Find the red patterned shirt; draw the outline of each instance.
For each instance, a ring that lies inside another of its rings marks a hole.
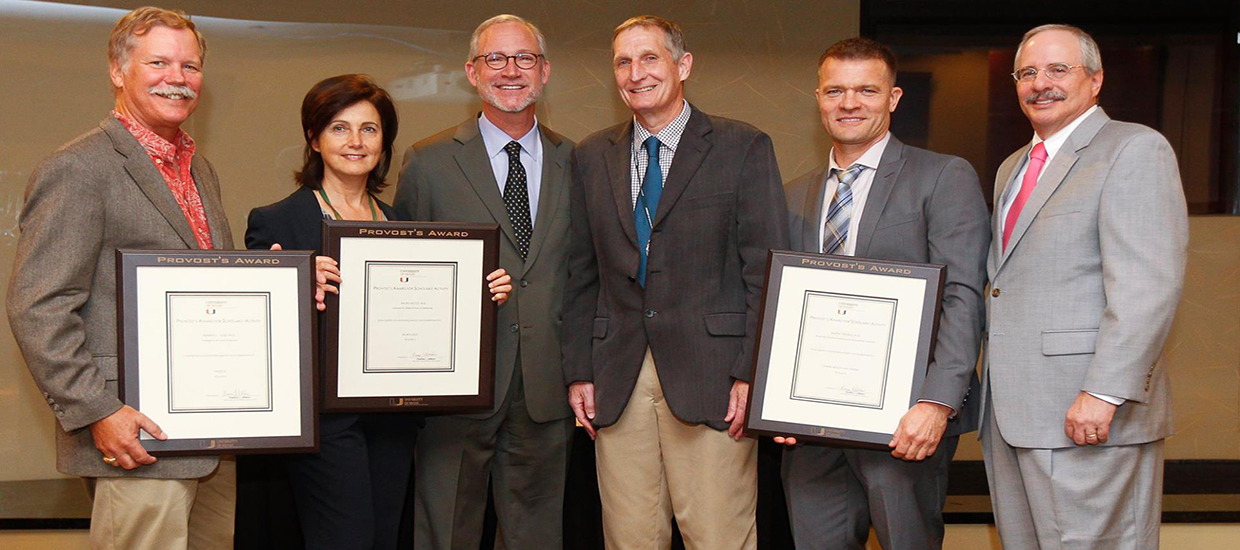
[[[191,161],[196,149],[194,141],[182,130],[178,130],[174,145],[151,130],[129,119],[117,111],[112,111],[112,115],[121,122],[143,147],[163,177],[181,209],[195,237],[199,248],[204,250],[213,248],[210,230],[204,207],[191,173]]]

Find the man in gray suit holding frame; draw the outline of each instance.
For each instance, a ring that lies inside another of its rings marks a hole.
[[[235,461],[213,457],[152,457],[139,442],[139,430],[164,440],[164,432],[149,418],[118,399],[115,249],[232,249],[233,243],[213,166],[195,151],[194,141],[179,127],[195,110],[202,85],[206,42],[185,13],[147,7],[123,15],[112,30],[108,55],[116,108],[97,128],[72,141],[44,160],[32,174],[20,220],[21,233],[6,301],[10,323],[30,371],[62,428],[56,434],[58,471],[87,478],[93,499],[90,537],[92,548],[145,549],[232,548],[235,490]]]
[[[1111,120],[1096,103],[1103,81],[1101,57],[1095,40],[1079,28],[1047,24],[1026,33],[1016,54],[1014,77],[1020,106],[1036,131],[1032,141],[1002,163],[995,180],[994,237],[987,265],[992,285],[988,300],[988,343],[984,366],[984,418],[981,434],[996,523],[1004,547],[1013,550],[1045,548],[1156,548],[1159,541],[1164,438],[1172,433],[1170,393],[1160,355],[1183,285],[1188,232],[1187,213],[1176,160],[1167,140],[1148,127]]]
[[[903,417],[889,445],[891,452],[807,445],[786,448],[783,458],[783,480],[796,547],[864,549],[872,525],[885,550],[942,548],[944,533],[942,510],[946,496],[948,468],[961,434],[977,428],[977,380],[975,369],[980,346],[984,310],[985,260],[990,237],[986,205],[975,170],[965,160],[905,145],[889,132],[890,118],[903,92],[896,84],[896,57],[883,45],[865,38],[851,38],[833,44],[819,59],[819,84],[815,92],[824,127],[834,142],[828,163],[791,182],[786,189],[792,247],[797,250],[880,259],[947,265],[946,278],[935,351],[916,403]],[[795,445],[795,438],[776,438],[777,442]]]
[[[415,457],[415,548],[422,550],[477,549],[480,544],[489,480],[497,512],[499,542],[509,550],[561,547],[563,502],[569,449],[574,423],[561,382],[560,322],[567,271],[569,216],[569,156],[574,144],[537,121],[534,108],[551,71],[542,34],[532,23],[513,15],[499,15],[482,22],[473,33],[465,73],[483,100],[482,113],[412,146],[406,153],[394,205],[401,216],[414,220],[495,223],[501,227],[500,263],[519,287],[499,311],[494,408],[480,414],[431,416],[420,433]]]

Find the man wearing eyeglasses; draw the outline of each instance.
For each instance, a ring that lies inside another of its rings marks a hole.
[[[1096,103],[1103,81],[1101,57],[1093,39],[1079,28],[1048,24],[1027,32],[1018,48],[1013,76],[1020,105],[1036,132],[1031,142],[1003,162],[996,176],[993,239],[989,257],[988,340],[983,369],[984,417],[981,434],[996,523],[1005,549],[1065,548],[1156,548],[1159,541],[1164,438],[1172,433],[1170,397],[1166,371],[1158,358],[1175,313],[1183,282],[1188,232],[1186,206],[1174,153],[1162,135],[1144,126],[1111,120]]]
[[[561,547],[563,499],[570,440],[574,426],[563,388],[560,355],[560,318],[567,267],[569,154],[575,144],[538,123],[534,107],[551,73],[542,32],[530,22],[515,15],[500,15],[482,22],[473,33],[464,72],[483,100],[482,113],[413,145],[406,153],[394,204],[402,217],[415,220],[493,223],[501,226],[500,263],[519,286],[498,313],[494,408],[479,414],[428,417],[418,439],[415,463],[415,549],[475,549],[479,548],[489,485],[493,491],[502,545],[510,550]]]

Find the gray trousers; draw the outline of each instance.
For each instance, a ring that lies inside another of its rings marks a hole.
[[[1050,449],[1013,448],[1003,439],[989,401],[982,428],[982,443],[996,527],[1005,550],[1142,550],[1158,548],[1163,478],[1163,441],[1123,446],[1090,446]]]
[[[919,462],[908,462],[892,457],[888,451],[853,449],[808,445],[786,448],[782,460],[782,476],[794,542],[798,550],[827,549],[863,550],[872,525],[884,550],[924,550],[942,548],[944,533],[942,513],[947,491],[948,467],[957,447],[958,436],[943,438],[934,455]]]
[[[430,416],[419,434],[415,456],[415,518],[414,547],[418,550],[479,550],[486,506],[488,481],[491,485],[498,521],[496,548],[515,550],[558,548],[562,545],[563,504],[571,437],[574,429],[573,417],[538,424],[531,419],[526,406],[522,378],[517,367],[505,399],[499,410],[489,418],[479,419],[457,416]]]

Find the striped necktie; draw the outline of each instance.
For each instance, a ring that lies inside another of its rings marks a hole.
[[[852,184],[864,169],[863,165],[855,164],[845,170],[837,168],[831,169],[831,173],[837,177],[838,184],[835,196],[830,205],[826,218],[823,234],[822,252],[828,254],[844,254],[849,228],[852,210]]]

